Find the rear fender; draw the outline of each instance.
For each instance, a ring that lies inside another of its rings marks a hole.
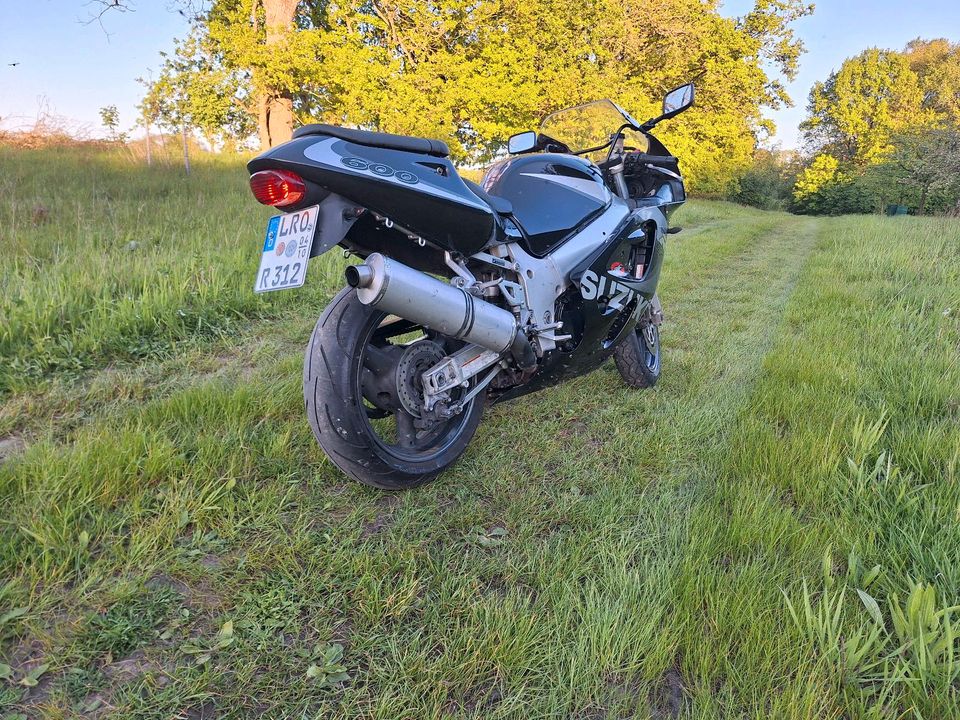
[[[315,257],[325,253],[343,241],[359,216],[357,204],[331,193],[319,203],[320,207],[310,257]]]

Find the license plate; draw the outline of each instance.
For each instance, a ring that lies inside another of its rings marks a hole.
[[[316,228],[319,211],[319,204],[296,212],[272,217],[268,222],[260,265],[254,288],[257,293],[300,287],[304,284],[309,257]]]

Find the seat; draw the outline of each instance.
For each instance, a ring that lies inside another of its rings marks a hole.
[[[512,203],[507,199],[489,194],[478,184],[465,178],[461,178],[466,186],[476,195],[485,202],[498,214],[504,216],[509,216],[513,214]]]
[[[320,123],[304,125],[293,132],[293,138],[315,135],[325,135],[366,146],[420,153],[440,158],[446,158],[449,154],[449,148],[443,141],[424,138],[353,129]]]

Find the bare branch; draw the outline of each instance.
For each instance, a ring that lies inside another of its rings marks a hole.
[[[132,0],[89,0],[87,6],[93,6],[90,18],[85,24],[91,24],[94,22],[100,22],[105,14],[112,11],[121,12],[130,12],[134,11]],[[96,11],[99,7],[99,12]]]
[[[125,13],[133,11],[132,0],[89,0],[86,4],[88,7],[93,6],[86,21],[77,20],[85,25],[90,25],[96,22],[108,39],[112,34],[108,32],[103,24],[103,18],[106,13],[113,11]]]

